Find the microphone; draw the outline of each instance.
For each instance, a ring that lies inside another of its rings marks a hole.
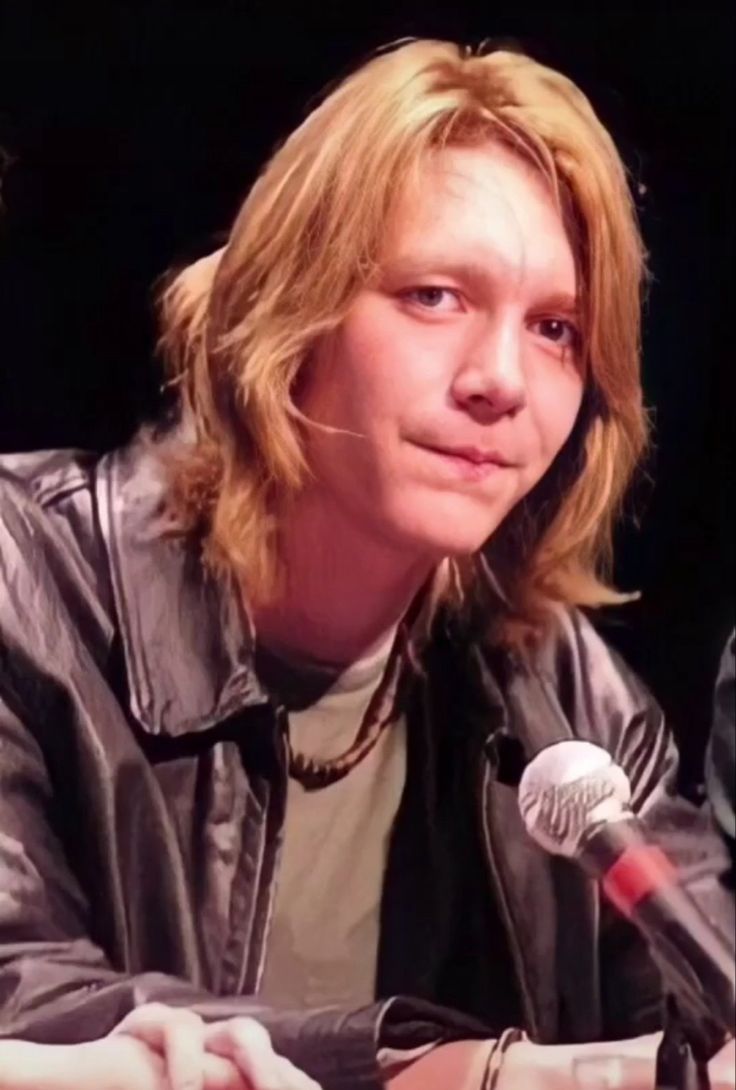
[[[519,808],[528,833],[547,852],[574,860],[599,882],[611,902],[638,927],[658,955],[658,961],[676,995],[702,1017],[708,1018],[727,1034],[733,1034],[736,1017],[736,954],[680,883],[677,871],[660,847],[648,840],[644,828],[630,808],[631,788],[626,774],[603,748],[581,740],[565,740],[545,748],[527,765],[519,785]]]

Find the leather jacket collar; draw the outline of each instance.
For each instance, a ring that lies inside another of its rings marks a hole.
[[[164,480],[160,460],[144,436],[131,446],[106,456],[98,467],[96,489],[101,528],[109,554],[109,567],[127,673],[130,709],[140,726],[149,733],[175,736],[209,729],[247,706],[266,703],[267,696],[255,673],[253,664],[254,636],[245,611],[239,607],[239,599],[208,574],[188,544],[174,534],[160,533],[164,517]],[[187,676],[186,692],[181,688],[181,676]]]

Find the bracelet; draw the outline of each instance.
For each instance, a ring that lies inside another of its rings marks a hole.
[[[496,1090],[500,1076],[503,1060],[506,1053],[511,1046],[526,1039],[526,1034],[520,1029],[511,1028],[504,1031],[498,1039],[491,1052],[481,1085],[481,1090]]]

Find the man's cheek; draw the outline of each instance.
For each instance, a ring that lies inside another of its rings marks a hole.
[[[534,439],[529,443],[535,458],[541,463],[543,470],[547,468],[557,455],[571,434],[577,415],[577,409],[571,400],[550,399],[537,415]]]

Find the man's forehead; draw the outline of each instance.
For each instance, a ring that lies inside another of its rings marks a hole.
[[[553,188],[549,179],[520,151],[516,151],[501,142],[490,139],[471,145],[451,145],[441,148],[431,149],[421,157],[397,188],[397,207],[402,207],[405,212],[420,205],[441,200],[451,208],[454,202],[462,203],[478,189],[487,200],[495,193],[496,199],[502,199],[508,191],[510,178],[517,187],[534,190],[542,200],[552,201]]]
[[[475,160],[461,155],[465,149],[456,149],[461,153],[427,165],[418,181],[400,195],[387,227],[380,260],[382,273],[401,278],[432,272],[478,279],[526,273],[554,278],[559,291],[575,292],[575,264],[566,229],[546,183],[528,167],[506,153],[498,166],[490,156]]]

